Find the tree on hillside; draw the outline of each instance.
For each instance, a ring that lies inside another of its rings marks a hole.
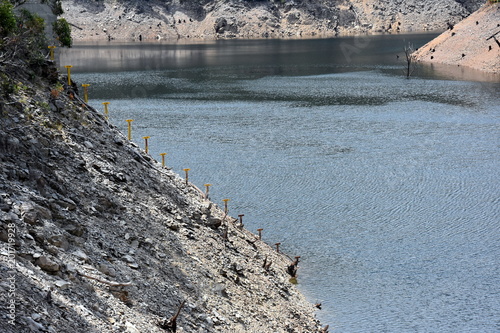
[[[10,61],[19,57],[27,59],[30,65],[39,63],[45,58],[46,42],[44,27],[45,23],[43,18],[25,9],[18,10],[18,16],[14,11],[14,6],[10,1],[3,0],[0,4],[0,63]]]
[[[3,0],[5,1],[0,2],[0,37],[5,37],[12,33],[16,28],[16,20],[15,16],[13,12],[13,5],[9,1]]]
[[[58,37],[58,39],[62,46],[71,47],[72,45],[71,29],[68,22],[63,18],[61,18],[54,22],[53,27],[54,31]]]
[[[5,38],[12,34],[17,35],[22,38],[27,37],[26,41],[30,48],[35,50],[42,49],[46,49],[46,39],[44,35],[45,31],[45,23],[43,19],[35,13],[32,13],[24,8],[18,8],[14,11],[14,8],[18,7],[26,3],[26,0],[0,0],[0,36]],[[71,47],[72,45],[71,29],[68,22],[64,19],[60,17],[53,25],[54,32],[62,46]],[[53,14],[57,16],[63,14],[61,0],[40,0],[41,3],[47,4],[50,8]],[[17,18],[15,14],[15,11],[19,13]],[[28,38],[31,36],[36,36],[36,38]],[[28,35],[27,31],[31,32]],[[37,45],[32,45],[36,42]]]

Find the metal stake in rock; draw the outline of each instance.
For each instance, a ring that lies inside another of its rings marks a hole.
[[[51,46],[53,45],[49,46],[48,46],[50,54],[50,60],[54,61],[55,60],[54,53],[54,48],[55,50],[56,46]]]
[[[279,246],[282,244],[279,242],[277,243],[275,243],[277,252],[280,253],[279,248]]]
[[[132,139],[132,128],[131,123],[135,120],[131,119],[127,119],[126,121],[128,124],[128,140],[131,141]]]
[[[67,68],[67,69],[68,85],[71,86],[71,68],[74,66],[68,65],[67,65],[63,67]]]
[[[258,228],[257,231],[258,231],[259,239],[260,241],[262,238],[262,232],[263,228]]]
[[[145,141],[145,152],[147,153],[149,152],[148,139],[151,137],[149,136],[144,136],[143,138]]]
[[[209,197],[209,187],[213,185],[211,184],[207,184],[209,183],[203,185],[206,187],[206,192],[205,194],[207,200]]]
[[[188,172],[191,170],[188,168],[186,168],[182,170],[186,171],[185,172],[185,183],[187,187],[188,184]]]
[[[224,211],[226,215],[228,212],[228,201],[230,201],[230,199],[224,199],[222,200],[224,203]]]
[[[167,155],[167,153],[160,153],[160,154],[162,158],[162,166],[164,169],[165,165],[165,155]]]
[[[104,111],[105,119],[108,120],[109,118],[109,114],[108,105],[111,103],[109,102],[105,102],[101,103],[104,105]]]
[[[84,99],[85,103],[88,103],[88,87],[91,85],[89,84],[82,84],[82,85],[84,92]]]

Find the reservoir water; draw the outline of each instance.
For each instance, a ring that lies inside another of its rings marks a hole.
[[[418,48],[435,35],[398,35],[350,38],[307,40],[218,41],[201,43],[115,44],[82,44],[61,52],[60,65],[73,65],[72,78],[80,84],[89,83],[90,104],[101,111],[103,102],[110,102],[110,121],[126,133],[126,119],[133,119],[133,140],[143,146],[142,136],[149,136],[150,154],[159,161],[161,152],[167,152],[166,164],[183,176],[182,168],[190,168],[189,180],[202,189],[205,183],[212,183],[211,198],[222,206],[222,199],[229,198],[230,215],[245,214],[244,222],[249,231],[264,228],[263,239],[271,245],[279,241],[284,252],[303,257],[298,273],[299,289],[314,303],[323,303],[317,317],[335,332],[500,332],[500,84],[497,77],[484,75],[455,66],[420,66],[409,80],[403,76],[402,49],[409,41]]]

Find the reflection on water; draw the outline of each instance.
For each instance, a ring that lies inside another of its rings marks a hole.
[[[61,66],[71,63],[78,71],[111,71],[158,70],[203,67],[238,66],[258,66],[271,67],[275,69],[282,68],[287,72],[294,72],[301,67],[311,68],[318,67],[316,73],[330,73],[332,66],[349,66],[355,64],[383,64],[394,63],[398,53],[401,53],[406,41],[405,36],[393,36],[389,35],[373,37],[351,37],[331,39],[291,40],[226,40],[214,41],[202,44],[170,43],[145,44],[139,43],[122,44],[104,43],[75,45],[71,50],[65,49],[61,51],[60,62]],[[435,35],[423,34],[425,35],[410,35],[416,45],[422,45]]]
[[[457,65],[448,65],[436,63],[432,64],[421,64],[422,69],[423,71],[440,77],[446,79],[467,80],[472,81],[495,82],[500,82],[500,74],[491,74]]]
[[[76,81],[91,83],[91,104],[101,110],[103,101],[110,101],[111,121],[126,132],[125,119],[134,118],[134,134],[137,138],[148,135],[152,157],[168,151],[167,164],[182,175],[182,168],[190,167],[190,179],[199,186],[210,181],[213,200],[231,197],[231,215],[245,214],[245,224],[251,230],[264,227],[264,240],[270,243],[281,242],[283,250],[304,259],[299,269],[299,286],[311,301],[324,303],[318,317],[339,332],[498,332],[500,307],[500,136],[500,85],[486,76],[477,77],[479,82],[442,80],[452,74],[423,67],[417,76],[409,80],[403,78],[396,54],[401,48],[403,38],[422,44],[433,36],[414,35],[410,36],[379,36],[372,39],[354,39],[295,41],[224,41],[207,44],[132,46],[108,48],[100,46],[82,46],[69,51],[60,58],[75,65]],[[469,79],[470,72],[464,71],[458,79]]]

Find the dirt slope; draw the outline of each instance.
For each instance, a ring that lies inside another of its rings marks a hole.
[[[414,53],[418,61],[451,65],[466,66],[488,72],[500,74],[500,3],[494,4],[486,4],[473,14],[422,47]]]

